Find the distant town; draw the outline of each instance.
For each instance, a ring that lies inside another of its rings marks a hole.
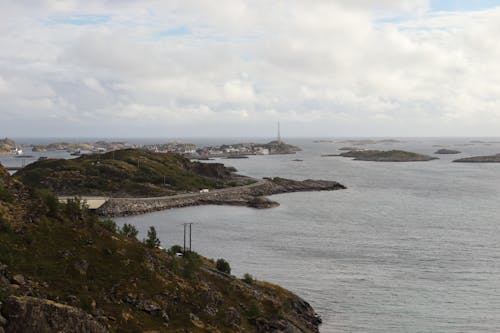
[[[103,153],[117,150],[133,148],[142,148],[151,151],[161,153],[178,153],[192,159],[206,159],[218,157],[227,158],[244,158],[250,155],[294,154],[301,148],[284,143],[278,136],[278,139],[267,143],[247,143],[225,144],[217,146],[206,146],[200,147],[192,143],[172,142],[156,144],[140,145],[123,142],[108,142],[104,141],[72,143],[66,142],[56,142],[45,145],[35,144],[18,144],[13,140],[6,138],[0,141],[0,154],[5,155],[14,155],[23,156],[26,152],[22,148],[29,148],[33,152],[65,151],[75,156],[97,153]]]

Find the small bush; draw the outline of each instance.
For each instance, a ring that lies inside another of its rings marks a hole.
[[[0,201],[11,202],[13,202],[14,197],[13,196],[3,185],[4,184],[0,183]]]
[[[248,273],[245,273],[242,280],[246,283],[248,284],[252,284],[254,281],[254,279],[252,275]]]
[[[57,217],[60,209],[60,204],[58,199],[54,193],[48,190],[45,189],[35,190],[35,196],[41,199],[44,204],[46,208],[46,214],[51,217]]]
[[[194,277],[194,273],[198,271],[201,266],[201,260],[199,255],[195,252],[186,252],[183,257],[182,276],[187,279],[190,279]]]
[[[12,227],[11,222],[5,218],[1,212],[0,213],[0,232],[6,232],[11,231]]]
[[[144,240],[144,244],[149,248],[156,248],[160,246],[161,244],[159,238],[158,240],[156,229],[152,226],[150,226],[150,227],[147,234],[147,239]]]
[[[116,222],[111,219],[102,219],[98,221],[99,225],[105,229],[113,233],[116,233],[118,229]]]
[[[76,197],[72,199],[68,199],[65,205],[64,206],[63,210],[66,216],[74,220],[81,220],[86,216],[88,215],[88,206],[85,201],[83,201]]]
[[[136,238],[138,234],[138,232],[137,228],[133,225],[125,223],[122,228],[120,232],[123,235],[128,238]]]
[[[223,259],[218,259],[216,262],[216,269],[223,273],[230,274],[231,272],[230,264],[225,260]]]
[[[172,254],[181,253],[183,252],[183,248],[179,245],[175,245],[171,247],[169,252]]]
[[[246,314],[247,317],[253,319],[259,317],[261,313],[258,303],[254,300],[252,300],[247,309]]]

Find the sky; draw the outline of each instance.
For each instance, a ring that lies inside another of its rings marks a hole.
[[[279,1],[243,0],[194,1],[190,0],[0,0],[0,137],[274,137],[279,120],[283,137],[377,136],[381,137],[426,136],[500,136],[500,1],[482,0],[455,1],[447,0],[286,0]]]

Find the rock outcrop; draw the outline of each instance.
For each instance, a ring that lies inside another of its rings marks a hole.
[[[438,158],[416,153],[399,150],[382,151],[378,150],[356,150],[339,154],[340,156],[347,157],[352,157],[356,160],[366,161],[385,162],[411,162],[428,161],[437,159]]]
[[[6,333],[14,333],[18,332],[29,333],[51,332],[66,333],[104,333],[108,331],[91,316],[82,310],[74,307],[54,302],[46,299],[24,296],[17,297],[12,295],[5,302],[2,307],[2,313],[6,321],[4,328]]]
[[[326,191],[344,189],[346,187],[334,181],[316,180],[307,180],[301,181],[279,178],[268,178],[253,184],[239,187],[216,190],[211,192],[180,195],[155,198],[111,198],[102,206],[98,210],[98,214],[111,217],[116,216],[124,216],[135,215],[174,208],[201,205],[230,205],[245,206],[257,208],[269,208],[277,206],[279,204],[263,197],[276,194],[285,193],[307,191]]]
[[[454,160],[453,162],[464,163],[500,163],[500,154],[495,154],[497,155],[479,156],[471,157]]]

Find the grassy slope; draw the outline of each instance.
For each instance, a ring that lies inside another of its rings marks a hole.
[[[116,233],[104,223],[84,210],[66,205],[54,204],[53,197],[47,193],[31,194],[23,191],[23,186],[3,173],[0,177],[3,196],[0,200],[0,266],[5,263],[10,274],[23,274],[30,282],[20,288],[14,288],[0,279],[0,301],[12,294],[28,294],[79,307],[92,314],[104,318],[111,331],[130,332],[153,330],[179,332],[187,328],[192,332],[205,332],[210,331],[231,332],[244,330],[248,332],[255,331],[255,318],[259,317],[268,320],[290,317],[290,307],[296,296],[278,287],[258,281],[250,286],[239,280],[212,273],[206,268],[213,268],[213,262],[195,254],[182,259],[161,249],[148,249],[141,242]],[[152,301],[161,306],[170,319],[166,330],[162,315],[140,310],[140,302]],[[232,307],[241,313],[241,324],[236,328],[227,322],[227,312]],[[191,312],[200,318],[200,323],[189,320]],[[210,315],[205,311],[209,306],[216,309],[216,315]]]
[[[209,164],[201,165],[197,162],[191,162],[187,159],[177,154],[160,154],[137,149],[127,149],[101,155],[90,155],[70,160],[50,159],[33,163],[18,172],[15,177],[34,188],[47,188],[59,194],[70,195],[156,196],[173,194],[180,191],[196,191],[202,188],[218,188],[232,185],[228,172],[219,164]]]

